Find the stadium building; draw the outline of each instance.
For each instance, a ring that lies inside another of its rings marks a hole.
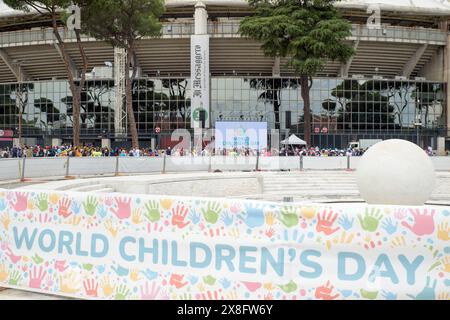
[[[170,135],[176,129],[215,128],[219,122],[242,122],[267,125],[268,129],[280,129],[280,140],[291,134],[303,135],[303,104],[297,79],[285,60],[264,56],[257,42],[241,37],[238,32],[240,19],[253,13],[245,0],[167,0],[161,38],[140,40],[137,51],[138,77],[133,86],[133,104],[142,145],[166,147],[170,142]],[[352,24],[352,35],[346,40],[356,48],[356,55],[345,64],[330,61],[314,79],[311,92],[312,124],[312,139],[315,146],[345,148],[350,142],[362,139],[405,139],[439,150],[450,149],[448,99],[447,85],[450,75],[449,27],[450,3],[438,0],[347,0],[335,5]],[[72,98],[63,61],[54,38],[49,17],[10,10],[0,1],[0,144],[11,145],[17,140],[20,116],[25,144],[57,144],[72,141]],[[124,102],[123,76],[125,71],[123,51],[85,35],[83,41],[89,64],[88,82],[82,94],[81,115],[81,138],[84,143],[123,145],[129,142]],[[61,30],[71,58],[70,65],[80,75],[81,63],[74,33],[67,31],[61,21]],[[203,91],[201,100],[195,93],[197,89]]]

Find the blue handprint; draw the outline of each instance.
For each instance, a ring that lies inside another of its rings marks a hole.
[[[97,271],[98,269],[99,274],[103,274],[104,273],[106,268],[105,269],[105,265],[100,265],[96,266]]]
[[[395,222],[395,225],[391,218],[386,218],[382,223],[382,228],[390,235],[394,234],[397,230],[398,224],[398,222]]]
[[[397,294],[383,290],[382,291],[382,296],[387,300],[397,300]]]
[[[153,280],[157,278],[158,277],[158,273],[151,270],[147,268],[146,270],[141,272],[148,280]]]
[[[157,278],[158,276],[158,272],[153,271],[149,269],[145,269],[144,271],[141,271],[144,276],[149,280],[153,280]]]
[[[226,289],[229,288],[231,285],[231,281],[227,280],[229,279],[223,278],[220,280],[219,281],[219,282],[225,290]]]
[[[192,284],[190,285],[194,285],[198,282],[199,278],[195,276],[190,276],[188,278],[187,276],[187,280]]]
[[[121,266],[112,266],[111,268],[117,275],[121,277],[128,276],[129,273],[129,269],[125,268]]]
[[[194,212],[196,211],[191,211],[190,216],[189,214],[189,218],[194,225],[196,225],[200,222],[201,218],[201,217],[200,213]]]
[[[0,211],[2,211],[6,209],[7,205],[5,200],[3,199],[1,199],[0,202]]]
[[[254,228],[263,226],[265,221],[264,213],[263,208],[256,205],[251,205],[247,204],[246,206],[245,204],[245,210],[246,214],[245,216],[240,214],[238,217],[250,228]]]
[[[416,296],[414,297],[413,295],[407,294],[407,296],[415,300],[435,300],[435,291],[437,284],[437,280],[435,279],[432,286],[430,288],[430,284],[431,280],[430,277],[427,277],[426,285],[424,289]]]
[[[339,218],[338,222],[339,226],[340,224],[342,228],[347,231],[351,229],[353,226],[353,225],[355,218],[350,219],[348,216],[349,215],[343,215]]]
[[[221,219],[227,227],[228,226],[229,226],[233,224],[234,218],[233,216],[228,213],[224,213],[224,215],[223,213]]]
[[[98,214],[99,214],[101,218],[105,218],[108,212],[105,206],[102,206],[98,208]]]
[[[284,240],[287,241],[293,241],[300,244],[301,243],[304,241],[305,237],[305,233],[301,233],[300,235],[298,230],[294,230],[293,232],[288,232],[287,228],[284,232]]]
[[[76,201],[72,202],[72,204],[71,209],[74,214],[77,215],[80,213],[81,209],[81,203],[75,202]]]

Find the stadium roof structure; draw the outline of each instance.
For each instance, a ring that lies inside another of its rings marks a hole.
[[[378,5],[382,11],[396,12],[397,14],[402,15],[418,14],[423,15],[450,16],[450,3],[446,0],[361,0],[342,0],[336,3],[336,7],[344,9],[355,9],[364,10],[371,5]],[[228,7],[247,7],[248,3],[247,0],[166,0],[166,5],[168,8],[189,6],[193,6],[198,2],[202,2],[206,5]],[[21,16],[27,13],[11,9],[3,3],[3,0],[0,0],[0,18],[5,17]]]
[[[328,62],[318,76],[329,77],[363,75],[367,77],[380,76],[391,78],[398,76],[406,76],[412,79],[420,74],[424,67],[431,62],[438,64],[445,59],[442,55],[448,43],[448,33],[446,28],[450,15],[450,4],[441,0],[347,0],[336,3],[352,23],[352,36],[346,40],[356,48],[356,54],[346,65],[332,60]],[[20,63],[22,72],[26,72],[27,76],[21,79],[35,80],[66,79],[67,73],[54,39],[51,28],[51,20],[49,16],[43,16],[35,12],[26,13],[10,9],[0,0],[0,83],[17,81],[17,74],[6,61]],[[236,75],[249,75],[272,76],[274,63],[273,59],[264,55],[260,48],[260,43],[241,37],[238,32],[240,17],[250,14],[250,9],[246,0],[201,0],[208,6],[210,42],[210,73],[215,76]],[[190,39],[194,29],[193,15],[195,0],[166,0],[168,14],[164,19],[163,35],[160,39],[142,39],[136,53],[142,73],[147,76],[186,77],[190,75]],[[114,48],[109,44],[87,36],[82,36],[83,45],[88,58],[88,69],[105,66],[105,62],[114,60]],[[382,11],[382,29],[369,30],[365,23],[369,15],[366,11],[369,4],[379,4]],[[82,62],[75,39],[68,33],[64,32],[67,47],[73,69],[81,70]],[[293,72],[287,65],[287,61],[283,57],[280,68],[282,76],[294,76]]]

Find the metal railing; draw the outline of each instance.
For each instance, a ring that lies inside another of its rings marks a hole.
[[[0,159],[0,181],[17,180],[56,177],[93,176],[106,175],[110,176],[142,174],[155,174],[201,172],[225,172],[274,171],[333,170],[341,170],[352,171],[357,169],[361,157],[305,157],[301,156],[281,157],[260,157],[256,156],[242,157],[207,156],[203,157],[174,157],[165,156],[161,157],[104,157],[100,158],[88,157],[81,158],[73,157],[49,158],[26,158]],[[431,157],[437,171],[450,171],[450,157]]]
[[[348,40],[361,39],[371,41],[396,41],[414,43],[425,43],[441,45],[446,45],[447,41],[447,33],[443,31],[435,29],[401,27],[393,26],[384,26],[379,29],[371,29],[364,25],[352,24],[352,35]],[[0,33],[0,47],[8,47],[35,44],[42,44],[53,43],[55,40],[52,29],[48,29],[16,31]],[[239,28],[240,20],[235,21],[217,22],[208,22],[208,33],[214,36],[221,37],[239,37]],[[164,23],[162,30],[162,37],[188,37],[194,33],[195,26],[193,22],[185,22],[181,23]],[[68,42],[76,41],[76,37],[74,31],[68,31],[64,28],[60,28],[60,33],[63,39]],[[82,35],[82,41],[97,41],[96,39],[87,35]]]

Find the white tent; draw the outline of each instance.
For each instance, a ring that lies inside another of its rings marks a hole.
[[[287,139],[282,141],[281,143],[284,145],[307,145],[307,143],[306,142],[295,135],[293,134]]]

